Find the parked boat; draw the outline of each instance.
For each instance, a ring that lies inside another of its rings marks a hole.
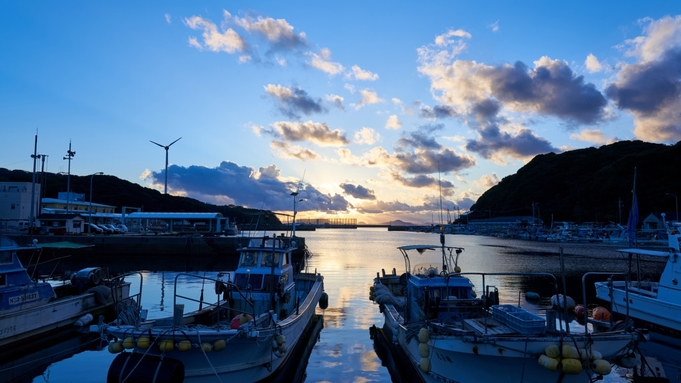
[[[404,354],[425,382],[533,382],[542,383],[550,381],[581,382],[611,373],[612,363],[624,358],[630,360],[640,336],[637,332],[628,329],[596,333],[588,332],[588,326],[579,332],[571,332],[554,309],[549,309],[543,317],[515,306],[499,304],[499,291],[495,286],[485,285],[485,277],[505,275],[521,275],[526,277],[549,278],[557,290],[558,285],[555,276],[547,273],[462,273],[457,261],[465,249],[445,245],[444,233],[440,235],[441,246],[415,245],[397,247],[405,260],[406,271],[403,275],[382,273],[377,276],[372,287],[371,296],[380,306],[384,319],[383,331],[393,343],[399,352]],[[442,252],[442,269],[431,265],[411,267],[411,257],[438,250]],[[470,275],[481,276],[483,296],[477,297]]]
[[[628,315],[634,318],[662,328],[681,332],[681,287],[678,280],[681,275],[681,263],[679,245],[681,238],[679,223],[670,223],[663,221],[667,229],[668,245],[666,251],[631,248],[618,250],[629,258],[629,276],[633,275],[633,279],[627,280],[614,280],[612,277],[605,281],[595,283],[597,298],[610,303],[611,311],[623,315]],[[666,259],[666,264],[658,281],[652,280],[640,266],[641,256],[662,259]]]
[[[239,249],[240,255],[237,271],[218,274],[217,278],[181,273],[175,278],[174,315],[164,318],[149,319],[139,304],[141,294],[130,300],[130,310],[124,310],[116,321],[105,328],[104,332],[118,339],[108,347],[111,352],[126,350],[115,358],[108,372],[108,382],[117,382],[132,378],[145,382],[157,372],[170,381],[202,382],[231,381],[254,382],[269,378],[285,364],[292,349],[297,345],[308,328],[315,325],[317,303],[324,310],[329,302],[323,290],[323,277],[315,272],[305,272],[292,263],[292,254],[296,247],[295,242],[282,237],[266,237],[250,240],[248,246]],[[213,291],[208,299],[185,296],[177,290],[180,278],[198,278]],[[197,310],[184,313],[184,305],[178,301],[198,306]]]
[[[83,269],[72,275],[69,281],[53,285],[49,282],[32,279],[18,257],[17,252],[22,251],[34,252],[36,260],[44,247],[38,244],[22,247],[7,237],[0,237],[0,349],[43,336],[49,333],[78,325],[82,327],[98,316],[112,310],[114,303],[128,297],[129,291],[129,283],[119,280],[115,285],[103,279],[102,269],[94,267]]]

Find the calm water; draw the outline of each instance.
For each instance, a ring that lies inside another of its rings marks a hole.
[[[375,324],[380,327],[383,321],[378,309],[369,299],[369,288],[377,272],[384,268],[387,272],[395,268],[399,274],[404,272],[404,262],[396,247],[411,244],[439,244],[439,237],[433,234],[401,232],[388,232],[384,229],[365,229],[353,230],[330,229],[301,233],[314,256],[309,259],[309,269],[316,269],[325,277],[325,290],[329,296],[329,306],[324,312],[324,326],[319,341],[310,355],[306,371],[306,382],[391,382],[390,374],[375,353],[368,329]],[[625,262],[612,246],[540,243],[475,236],[449,235],[446,244],[465,247],[458,263],[464,271],[505,272],[547,272],[556,273],[560,272],[559,245],[565,254],[565,268],[568,272],[568,294],[581,301],[579,289],[581,274],[587,271],[626,270]],[[110,364],[115,356],[104,350],[83,350],[70,357],[53,363],[30,382],[104,382]],[[177,272],[144,272],[143,306],[149,310],[149,317],[164,315],[173,306],[173,284]],[[528,304],[518,299],[526,291],[535,291],[547,297],[554,293],[548,280],[537,282],[517,278],[499,277],[485,282],[499,287],[502,302]],[[183,291],[201,291],[201,283],[190,283],[181,278],[180,285]],[[412,266],[417,263],[440,264],[436,251],[421,260],[412,260]],[[606,381],[614,382],[627,381],[611,375]],[[75,353],[78,347],[71,345],[62,348],[72,347]],[[206,272],[207,276],[214,276],[216,272]],[[206,286],[206,295],[212,289]],[[482,284],[474,279],[477,287]]]

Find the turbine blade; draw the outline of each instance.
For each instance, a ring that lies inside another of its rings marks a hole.
[[[165,148],[165,146],[158,143],[150,140],[150,142],[151,142],[163,148]]]
[[[168,147],[169,147],[175,143],[175,142],[179,141],[182,137],[181,137],[177,139],[168,145]]]

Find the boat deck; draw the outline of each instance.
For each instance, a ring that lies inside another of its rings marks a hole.
[[[466,329],[473,330],[478,334],[495,335],[501,335],[516,334],[516,331],[495,320],[491,318],[470,318],[464,320],[464,326]]]

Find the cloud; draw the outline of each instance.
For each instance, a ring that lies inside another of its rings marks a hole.
[[[325,48],[321,50],[320,54],[318,55],[312,52],[308,52],[306,55],[311,58],[309,65],[330,75],[334,76],[343,72],[344,68],[341,64],[330,61],[330,50]]]
[[[463,30],[459,29],[460,30],[450,30],[444,34],[440,35],[435,38],[435,45],[441,47],[454,47],[455,52],[458,54],[466,46],[462,42],[461,38],[471,38],[471,34]],[[454,37],[459,39],[451,39]],[[461,50],[458,49],[462,46]]]
[[[266,92],[277,100],[280,112],[287,117],[294,119],[301,119],[301,114],[308,115],[315,113],[323,113],[328,111],[322,104],[322,100],[309,97],[307,93],[302,89],[298,87],[290,88],[279,85],[268,84],[264,87]]]
[[[494,32],[498,32],[499,30],[499,22],[498,20],[493,23],[486,26]]]
[[[391,115],[388,119],[385,125],[386,130],[387,129],[398,129],[402,127],[402,123],[399,120],[397,115]]]
[[[625,55],[638,58],[642,61],[653,61],[664,55],[669,51],[674,49],[678,49],[681,38],[681,14],[674,17],[666,16],[658,20],[654,20],[650,18],[645,18],[639,21],[644,27],[644,35],[626,41],[617,47],[626,49]]]
[[[366,71],[355,65],[351,67],[351,72],[346,75],[347,78],[354,78],[355,80],[370,81],[374,81],[379,78],[378,74],[373,73],[369,71]]]
[[[347,183],[343,183],[339,185],[344,192],[344,193],[358,199],[367,200],[375,200],[376,198],[373,190],[368,189],[360,185],[355,185]]]
[[[419,48],[419,71],[430,79],[433,97],[443,104],[453,108],[449,111],[464,115],[471,112],[471,107],[489,99],[496,101],[503,110],[558,118],[569,124],[596,124],[603,120],[607,100],[591,83],[585,83],[583,76],[577,76],[564,61],[543,57],[534,62],[534,68],[530,68],[522,62],[493,66],[481,64],[473,61],[457,60],[456,55],[461,49],[450,50],[450,46],[461,46],[463,37],[469,37],[461,33],[448,35],[452,37],[459,37],[458,43],[439,43]]]
[[[270,147],[275,151],[275,155],[280,158],[291,159],[297,159],[302,161],[315,160],[320,158],[320,155],[313,151],[309,149],[296,145],[291,145],[285,142],[275,140],[270,143]]]
[[[419,113],[420,117],[427,119],[438,119],[456,117],[457,113],[453,107],[446,105],[437,105],[432,108],[426,105],[422,105],[419,109]]]
[[[357,104],[351,104],[357,110],[358,110],[367,105],[379,103],[385,101],[379,97],[376,92],[368,89],[359,90],[360,95],[362,96],[360,100]]]
[[[619,141],[619,139],[615,137],[613,138],[607,138],[601,130],[594,130],[586,129],[576,134],[571,134],[570,139],[588,142],[600,145],[610,144]]]
[[[362,127],[360,131],[356,132],[354,135],[354,141],[359,144],[373,145],[375,143],[380,140],[381,137],[379,133],[374,130],[374,129],[366,127]]]
[[[184,20],[186,25],[195,30],[202,30],[203,44],[199,43],[197,39],[190,40],[190,45],[204,49],[208,49],[215,52],[237,53],[236,52],[244,53],[249,51],[249,44],[236,32],[233,29],[229,28],[222,33],[219,32],[216,25],[212,22],[204,19],[198,16],[193,16]]]
[[[406,152],[400,151],[395,153],[391,161],[394,166],[407,173],[412,174],[433,174],[439,171],[444,172],[452,172],[459,171],[474,166],[476,163],[474,157],[466,154],[458,154],[452,149],[443,147],[439,150],[423,149],[416,149],[412,152]]]
[[[282,181],[281,172],[275,165],[271,165],[257,169],[250,167],[240,166],[235,163],[224,161],[218,167],[212,168],[201,166],[194,166],[184,167],[173,165],[169,167],[169,173],[173,176],[168,178],[168,185],[170,190],[199,200],[222,205],[231,203],[240,206],[277,211],[292,211],[292,204],[290,196],[291,191],[299,189],[295,182]],[[298,211],[304,211],[311,210],[329,212],[346,212],[351,205],[340,194],[331,195],[322,193],[307,184],[304,189],[298,190],[300,196],[306,200],[298,205]],[[143,174],[145,180],[154,183],[164,182],[165,170],[158,172],[148,171]]]
[[[307,47],[308,43],[304,31],[298,34],[294,33],[294,27],[289,24],[286,20],[282,19],[264,18],[260,16],[256,18],[246,17],[242,18],[238,17],[233,17],[226,9],[224,12],[225,22],[232,21],[249,32],[265,38],[271,45],[272,49],[277,50],[294,50]]]
[[[164,16],[165,19],[168,24],[171,24],[171,15],[167,13],[165,13]]]
[[[474,182],[476,186],[477,187],[482,190],[487,190],[499,183],[500,181],[496,173],[492,173],[491,175],[485,175],[481,176],[481,178],[475,181]]]
[[[400,185],[412,188],[422,188],[427,187],[439,192],[441,189],[443,196],[449,196],[453,195],[455,186],[451,181],[444,179],[439,179],[430,175],[417,175],[413,177],[406,177],[397,172],[394,171],[389,173],[392,181],[398,182]]]
[[[283,139],[287,141],[306,141],[311,142],[320,146],[340,146],[348,144],[350,142],[340,130],[331,130],[326,123],[315,123],[311,121],[305,122],[289,122],[281,121],[270,124],[270,128],[261,130],[261,132],[269,134],[275,137]]]
[[[337,108],[341,110],[345,110],[345,108],[343,104],[344,98],[341,96],[333,94],[331,94],[326,96],[326,100]]]
[[[492,160],[499,163],[505,163],[502,156],[507,156],[516,159],[526,159],[542,153],[553,152],[561,152],[558,148],[553,147],[547,140],[537,136],[528,129],[521,129],[515,134],[501,131],[496,124],[491,124],[478,130],[480,137],[476,140],[468,140],[465,147],[469,151],[477,153],[484,158]]]
[[[587,57],[585,61],[585,65],[587,69],[588,72],[593,73],[600,72],[603,68],[602,64],[600,62],[596,56],[590,53]]]
[[[405,148],[409,147],[414,148],[424,148],[436,150],[443,148],[430,133],[441,130],[445,127],[440,124],[435,125],[427,125],[422,127],[418,130],[403,134],[401,138],[397,141],[396,146],[401,148]]]

